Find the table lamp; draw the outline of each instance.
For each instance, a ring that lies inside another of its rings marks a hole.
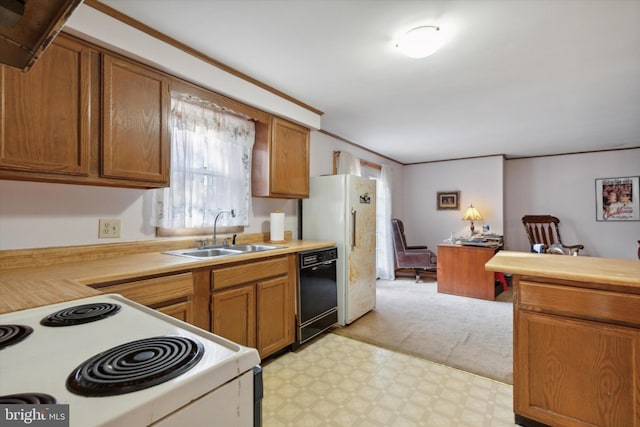
[[[477,221],[482,219],[481,215],[480,214],[476,208],[471,205],[470,206],[466,211],[463,217],[463,220],[467,220],[471,222],[470,229],[471,227],[471,233],[472,237],[475,234],[474,225],[473,221]]]

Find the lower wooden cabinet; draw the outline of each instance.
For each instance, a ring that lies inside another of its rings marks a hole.
[[[193,301],[194,290],[192,272],[138,280],[121,283],[110,283],[93,285],[94,288],[104,293],[115,293],[166,314],[189,323],[193,323],[194,314]]]
[[[610,427],[619,426],[640,427],[640,388],[638,384],[640,371],[640,295],[609,291],[604,287],[588,289],[579,283],[532,277],[523,278],[514,274],[515,303],[514,320],[514,408],[517,423],[524,426],[593,426]]]
[[[157,310],[165,314],[185,322],[189,323],[193,323],[193,310],[191,302],[181,302],[177,303],[159,307],[158,306]]]
[[[295,277],[295,255],[289,255],[215,269],[211,273],[212,294],[211,299],[211,332],[243,345],[257,348],[262,358],[272,354],[293,343],[295,336],[295,314],[293,289]]]
[[[294,339],[292,324],[294,320],[292,317],[291,301],[293,301],[293,295],[290,289],[288,277],[281,276],[270,280],[266,280],[261,282],[256,285],[257,291],[257,347],[261,354],[271,354],[279,350],[292,343]]]
[[[239,344],[251,347],[256,347],[256,294],[255,285],[251,284],[237,288],[215,292],[212,297],[212,332],[231,340]]]
[[[296,276],[296,254],[290,254],[254,261],[241,262],[208,270],[202,269],[191,272],[124,282],[114,282],[98,284],[91,286],[104,293],[115,293],[181,320],[195,325],[242,345],[257,348],[262,358],[269,356],[293,343],[295,339],[295,312],[294,291]]]

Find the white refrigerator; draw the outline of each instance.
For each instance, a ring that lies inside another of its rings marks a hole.
[[[312,240],[334,241],[338,249],[337,272],[337,288],[338,324],[345,326],[375,308],[376,298],[376,181],[352,175],[331,175],[310,178],[310,189],[309,198],[302,201],[302,238]]]

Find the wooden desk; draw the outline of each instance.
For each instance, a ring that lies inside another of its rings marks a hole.
[[[498,248],[442,244],[438,246],[437,259],[437,282],[438,292],[490,300],[495,300],[495,276],[493,272],[485,270],[485,263],[493,257]]]

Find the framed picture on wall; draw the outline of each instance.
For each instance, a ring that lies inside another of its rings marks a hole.
[[[459,205],[460,191],[448,191],[446,192],[437,192],[437,210],[460,210]]]
[[[639,177],[619,177],[617,178],[601,178],[595,180],[596,202],[596,221],[640,221]]]

